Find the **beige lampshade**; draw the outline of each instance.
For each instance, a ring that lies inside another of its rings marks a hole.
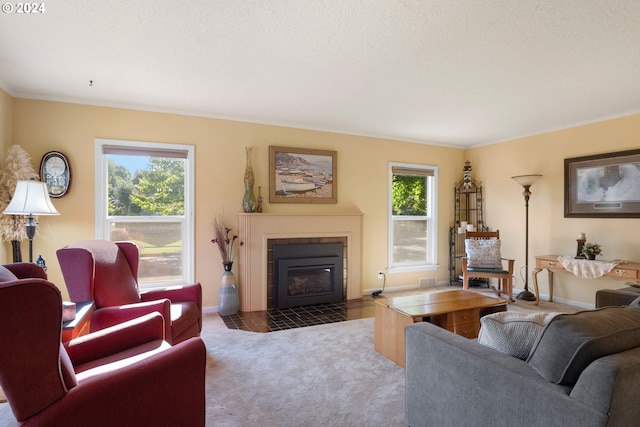
[[[3,214],[16,215],[59,215],[59,213],[53,205],[50,199],[46,183],[33,180],[25,181],[18,181],[14,193],[13,197]]]
[[[542,175],[538,174],[532,174],[530,175],[525,175],[513,176],[512,179],[513,179],[519,184],[523,186],[530,186],[534,184]]]

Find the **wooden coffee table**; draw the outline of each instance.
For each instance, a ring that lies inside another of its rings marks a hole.
[[[416,322],[427,321],[462,336],[469,338],[477,337],[480,327],[480,317],[487,314],[500,311],[506,311],[507,300],[482,295],[473,291],[451,290],[452,291],[431,292],[388,298],[381,298],[376,301],[376,306],[374,330],[374,349],[400,366],[405,367],[405,327]]]

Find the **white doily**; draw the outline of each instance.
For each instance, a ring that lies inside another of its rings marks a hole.
[[[615,261],[603,261],[580,259],[576,259],[570,256],[560,256],[558,259],[563,266],[565,270],[571,272],[578,277],[585,278],[598,278],[603,276],[610,272],[619,263]]]

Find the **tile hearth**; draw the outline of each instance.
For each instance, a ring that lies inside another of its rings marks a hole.
[[[371,317],[375,317],[375,303],[373,298],[366,298],[335,303],[328,303],[281,309],[269,309],[265,311],[241,312],[235,315],[221,317],[228,328],[263,333],[281,330],[332,323]]]
[[[336,303],[321,304],[283,309],[269,309],[265,311],[243,312],[230,316],[221,316],[227,328],[262,333],[323,324],[371,317],[375,317],[375,299],[368,296],[364,298]],[[538,306],[533,302],[518,300],[507,305],[509,311],[530,312],[559,312],[570,313],[586,309],[556,302],[552,303],[542,300]],[[461,289],[461,286],[440,286],[429,290],[410,289],[405,291],[387,292],[380,297],[388,297],[406,295],[418,292],[438,292]],[[470,290],[495,297],[495,293],[485,288],[474,288]]]

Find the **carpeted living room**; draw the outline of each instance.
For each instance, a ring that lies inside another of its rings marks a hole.
[[[640,376],[639,258],[640,178],[640,61],[638,57],[640,2],[633,0],[444,2],[435,0],[250,0],[195,0],[186,5],[167,0],[111,1],[74,0],[66,2],[5,3],[0,18],[0,282],[0,425],[180,425],[237,426],[468,426],[632,425],[640,414],[632,405]],[[22,203],[36,191],[41,204]]]
[[[217,313],[204,314],[201,337],[207,349],[206,376],[206,426],[317,426],[324,425],[357,426],[405,426],[405,369],[374,350],[374,312],[353,313],[353,320],[333,320],[328,323],[264,333],[246,331],[228,327]],[[521,313],[544,312],[573,312],[579,309],[565,304],[542,301],[538,307],[529,302],[518,300],[509,305],[509,311]],[[9,405],[0,403],[0,425],[12,425],[13,419]],[[445,286],[432,291],[448,292],[453,287]],[[389,292],[389,297],[414,291]],[[473,288],[477,292],[492,294],[485,288]],[[365,304],[373,305],[375,301],[369,297]]]

